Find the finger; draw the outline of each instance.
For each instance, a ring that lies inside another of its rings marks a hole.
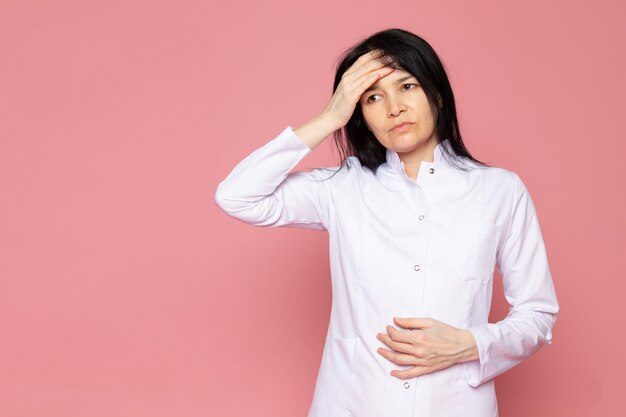
[[[354,73],[359,71],[363,69],[368,65],[378,65],[376,64],[384,65],[379,59],[383,54],[383,50],[374,50],[362,55],[346,70],[342,76],[342,78],[347,78],[351,77]]]
[[[410,344],[414,344],[416,335],[416,331],[417,332],[421,330],[399,330],[392,326],[388,325],[387,324],[386,329],[391,339],[397,342],[401,342]]]
[[[363,74],[359,80],[345,80],[341,82],[344,84],[339,86],[345,96],[349,97],[351,102],[355,104],[360,101],[365,90],[379,79],[384,77],[395,70],[392,68],[386,67],[373,72],[369,74]]]
[[[356,85],[352,86],[345,86],[351,93],[356,95],[359,99],[366,89],[372,85],[378,80],[392,73],[396,69],[389,67],[384,67],[369,74],[365,74],[358,80]]]
[[[377,60],[384,55],[384,51],[381,49],[375,49],[363,54],[353,63],[352,67],[356,67],[357,68],[362,65],[362,64],[370,61]]]
[[[372,69],[371,71],[362,73],[358,75],[355,81],[356,85],[360,85],[364,82],[370,81],[369,82],[370,85],[375,81],[386,76],[395,70],[395,68],[387,66],[383,66],[381,67]],[[374,75],[374,81],[370,80],[372,75]]]
[[[393,340],[388,334],[379,333],[376,338],[385,344],[395,351],[404,353],[411,354],[413,350],[413,345]]]
[[[434,371],[430,368],[425,366],[420,366],[418,365],[411,368],[404,370],[392,370],[389,375],[396,377],[400,379],[408,379],[419,376],[429,373]]]
[[[361,78],[363,75],[367,76],[368,74],[373,72],[381,68],[388,67],[388,65],[383,62],[379,60],[372,60],[362,64],[357,68],[352,71],[345,73],[343,78],[348,82]]]
[[[400,327],[407,328],[421,329],[429,327],[434,324],[435,320],[428,318],[404,318],[394,317],[394,322],[400,326]]]
[[[423,365],[423,360],[412,355],[400,353],[382,348],[378,348],[377,351],[380,355],[393,362],[399,365]]]

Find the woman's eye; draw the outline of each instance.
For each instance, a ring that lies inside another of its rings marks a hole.
[[[366,99],[366,102],[370,103],[374,101],[373,98],[379,96],[375,94],[370,96]],[[416,87],[419,85],[412,83],[408,83],[402,85],[403,88],[407,86],[412,86]],[[409,89],[411,88],[407,88],[405,89]]]

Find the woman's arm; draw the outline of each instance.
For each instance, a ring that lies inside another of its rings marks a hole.
[[[321,181],[330,176],[332,172],[320,168],[309,171],[289,172],[325,138],[336,129],[331,118],[322,113],[294,130],[289,126],[275,138],[253,152],[237,164],[222,182],[218,185],[215,195],[215,202],[225,213],[241,221],[257,226],[278,226],[296,227],[319,230],[327,230],[329,193],[327,181]]]
[[[507,371],[538,350],[541,346],[552,342],[552,330],[557,318],[559,308],[548,263],[546,251],[535,207],[527,188],[517,174],[513,173],[515,182],[513,206],[508,231],[502,246],[498,252],[497,261],[502,277],[505,296],[510,306],[510,310],[506,318],[496,323],[489,323],[468,328],[476,340],[479,355],[479,360],[463,362],[467,382],[475,387]]]
[[[394,69],[377,60],[377,51],[371,51],[360,56],[344,74],[328,104],[320,114],[294,130],[289,126],[281,134],[242,160],[218,186],[215,195],[215,202],[224,212],[244,222],[259,226],[287,226],[323,230],[327,229],[329,218],[329,196],[328,181],[323,180],[331,175],[327,170],[320,168],[309,171],[288,172],[302,159],[329,135],[346,124],[349,120],[362,93],[378,79],[392,73]]]

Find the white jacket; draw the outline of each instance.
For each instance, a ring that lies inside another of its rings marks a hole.
[[[311,150],[294,132],[290,126],[240,162],[217,187],[215,201],[228,215],[255,226],[292,227],[328,231],[332,282],[332,306],[329,326],[309,417],[485,417],[498,415],[494,377],[508,370],[552,340],[552,332],[559,309],[536,211],[529,192],[517,174],[498,167],[481,167],[467,160],[470,171],[457,170],[443,157],[442,146],[449,146],[449,141],[441,141],[435,150],[434,162],[422,161],[416,182],[407,176],[397,153],[387,149],[386,161],[375,173],[361,165],[356,157],[349,157],[351,168],[344,167],[332,177],[338,167],[290,172]],[[391,370],[411,368],[393,363],[376,352],[378,347],[390,348],[376,338],[376,333],[386,333],[385,325],[393,325],[393,317],[430,317],[471,331],[477,342],[480,359],[456,364],[448,368],[411,379],[400,379],[389,374]],[[502,275],[505,294],[511,308],[506,318],[496,323],[488,323],[491,300],[493,271],[496,262]]]

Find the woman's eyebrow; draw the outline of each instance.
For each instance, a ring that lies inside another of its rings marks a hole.
[[[400,83],[408,79],[413,78],[415,78],[411,75],[409,75],[396,80],[396,83]],[[364,93],[368,93],[367,92],[375,89],[378,88],[378,83],[375,83],[375,84],[371,86],[364,91]]]

